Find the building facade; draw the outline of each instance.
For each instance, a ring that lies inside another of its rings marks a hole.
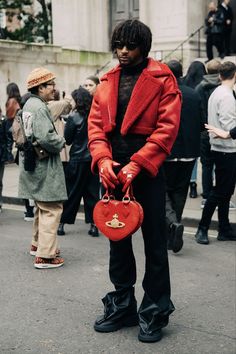
[[[138,18],[149,26],[153,34],[153,40],[152,51],[158,58],[162,58],[175,48],[191,34],[203,26],[210,0],[165,0],[167,1],[156,0],[70,0],[69,5],[67,0],[52,0],[53,26],[53,43],[56,44],[80,50],[87,50],[105,52],[109,50],[109,40],[110,34],[116,23],[122,20],[130,18]],[[191,60],[199,55],[198,31],[186,44],[183,49],[185,57]],[[205,57],[205,44],[204,27],[200,31],[200,44],[201,56]],[[232,40],[232,49],[236,54],[236,20],[235,18]],[[236,18],[236,0],[231,0],[231,6],[233,7]],[[66,18],[63,16],[63,26],[61,14],[67,14]]]
[[[20,87],[22,94],[26,91],[25,81],[28,74],[32,69],[38,66],[46,66],[57,74],[57,87],[69,93],[83,83],[86,76],[97,73],[101,75],[116,63],[108,49],[112,30],[118,21],[130,18],[138,18],[149,26],[153,34],[153,42],[150,55],[157,59],[168,60],[172,57],[181,59],[185,67],[194,59],[199,57],[206,58],[204,28],[198,30],[204,23],[209,1],[204,0],[83,0],[51,0],[52,8],[52,31],[53,45],[33,44],[0,40],[0,104],[4,111],[6,95],[6,85],[10,82],[16,82]],[[235,16],[234,27],[232,39],[232,49],[236,54],[236,0],[230,0]],[[187,41],[177,51],[172,52],[182,41]],[[197,33],[189,38],[193,32]],[[36,7],[38,1],[34,0]]]

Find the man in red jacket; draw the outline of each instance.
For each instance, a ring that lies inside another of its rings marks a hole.
[[[136,266],[132,246],[132,236],[118,242],[110,241],[110,260],[109,273],[111,281],[115,287],[115,291],[108,293],[103,299],[105,310],[103,315],[96,320],[94,327],[97,332],[110,332],[115,331],[125,326],[139,325],[140,329],[138,339],[143,342],[156,342],[162,338],[162,328],[168,324],[169,315],[173,312],[174,307],[170,299],[170,286],[169,271],[165,230],[165,188],[161,164],[170,152],[178,131],[180,117],[181,97],[175,78],[167,66],[147,57],[151,47],[152,35],[150,29],[144,24],[137,20],[128,20],[117,25],[112,35],[111,48],[116,54],[120,64],[103,76],[95,94],[89,117],[88,127],[89,131],[89,147],[92,157],[92,170],[99,173],[104,188],[114,189],[115,197],[120,198],[122,194],[132,182],[135,197],[142,205],[144,212],[144,220],[142,226],[146,260],[145,274],[143,280],[144,296],[138,312],[134,291],[134,287],[136,280]]]

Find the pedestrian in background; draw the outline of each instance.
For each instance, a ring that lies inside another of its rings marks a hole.
[[[208,123],[208,101],[210,96],[216,88],[220,85],[219,72],[220,66],[221,64],[219,60],[213,59],[206,64],[207,73],[199,84],[196,88],[196,90],[200,97],[201,105],[201,112],[202,120],[204,124]],[[209,140],[209,136],[206,130],[201,131],[200,155],[200,159],[202,166],[202,197],[201,208],[203,208],[206,200],[208,197],[213,186],[214,166]]]
[[[152,37],[150,29],[144,24],[137,20],[127,20],[117,25],[112,35],[111,46],[119,61],[119,65],[104,75],[94,97],[89,117],[89,147],[92,157],[92,169],[95,174],[98,170],[104,188],[111,189],[117,199],[121,199],[125,190],[132,184],[135,198],[142,205],[144,212],[144,218],[142,229],[145,251],[145,273],[143,282],[144,295],[138,313],[134,286],[136,282],[136,264],[132,246],[132,236],[126,238],[121,241],[110,241],[110,251],[109,274],[115,290],[109,293],[103,298],[104,312],[95,322],[94,329],[100,332],[112,332],[126,326],[134,326],[139,324],[140,328],[138,339],[143,342],[156,342],[162,339],[162,328],[168,325],[169,315],[175,310],[170,298],[170,284],[165,221],[165,184],[163,174],[162,165],[170,151],[178,132],[181,104],[181,95],[174,77],[169,68],[164,64],[147,57],[151,47]]]
[[[2,111],[0,106],[0,214],[2,211],[3,199],[2,195],[3,187],[3,177],[4,173],[5,163],[7,160],[7,136],[6,121],[5,117],[2,116]]]
[[[6,90],[7,94],[6,109],[6,114],[7,122],[6,120],[7,138],[7,162],[9,163],[13,163],[14,161],[14,157],[12,151],[13,146],[12,127],[13,121],[17,112],[20,108],[21,97],[19,88],[17,84],[13,82],[8,84]]]
[[[206,69],[204,64],[197,60],[191,63],[187,71],[187,73],[185,77],[183,77],[183,84],[190,87],[190,88],[195,89],[198,84],[202,81],[203,77],[206,73]],[[198,159],[196,159],[195,162],[192,172],[190,183],[189,188],[190,186],[190,190],[189,194],[190,198],[197,198],[198,195],[197,190],[197,175]]]
[[[85,216],[85,222],[90,223],[90,227],[88,234],[94,237],[99,236],[98,230],[93,220],[93,210],[95,205],[99,199],[99,180],[98,176],[91,173],[91,156],[88,147],[88,125],[87,121],[92,102],[92,95],[85,88],[81,87],[78,89],[73,91],[72,94],[75,104],[75,108],[69,115],[66,122],[64,135],[67,145],[71,145],[70,152],[70,158],[65,173],[68,196],[68,200],[63,203],[63,211],[57,233],[60,235],[65,235],[64,224],[74,224],[82,197],[84,202],[84,207],[86,211]]]
[[[87,90],[88,90],[91,95],[94,96],[95,92],[96,92],[97,86],[100,82],[98,77],[96,76],[91,76],[87,77],[84,83],[83,87]]]
[[[236,236],[231,227],[229,220],[229,207],[230,199],[234,192],[236,180],[236,141],[230,139],[226,140],[221,138],[215,139],[211,134],[210,141],[212,154],[215,167],[216,184],[212,189],[206,201],[196,235],[195,235],[197,243],[204,244],[209,244],[208,234],[208,230],[210,226],[212,215],[218,205],[218,234],[217,239],[220,241],[236,241]],[[208,106],[208,120],[210,124],[224,130],[228,131],[236,127],[236,101],[233,92],[233,88],[236,81],[236,65],[231,62],[225,62],[220,67],[220,71],[221,85],[214,90],[209,99]]]
[[[27,79],[27,86],[31,95],[24,105],[22,116],[25,133],[28,141],[36,145],[45,152],[46,157],[42,159],[35,158],[35,160],[31,159],[32,171],[26,170],[27,151],[20,152],[19,161],[20,174],[19,177],[19,197],[34,200],[36,207],[34,218],[32,244],[30,252],[31,255],[36,255],[34,263],[35,268],[43,269],[61,267],[64,263],[64,259],[57,257],[59,253],[57,241],[57,231],[63,206],[62,201],[67,199],[65,181],[63,169],[59,154],[65,143],[65,139],[56,133],[50,113],[46,103],[54,98],[55,82],[55,76],[52,72],[45,68],[37,68],[30,73]]]
[[[206,30],[205,32],[207,37],[206,42],[206,49],[208,61],[213,59],[213,47],[214,45],[217,49],[219,54],[219,56],[222,60],[224,57],[224,44],[223,40],[224,24],[225,19],[224,16],[222,9],[218,8],[214,2],[210,2],[208,6],[209,10],[208,14],[205,20]]]
[[[95,95],[97,88],[100,82],[99,78],[96,76],[90,75],[92,76],[87,77],[83,86],[84,88],[88,90],[89,93],[93,96]],[[85,202],[84,207],[85,221],[89,222],[90,221],[87,221],[91,219],[90,214],[90,208],[87,202],[86,204]],[[91,236],[96,236],[98,235],[98,231],[97,228],[95,228],[91,227],[90,232]],[[101,186],[99,182],[99,191]]]
[[[224,51],[225,55],[229,56],[231,53],[231,37],[233,25],[233,21],[234,17],[232,9],[229,4],[230,4],[230,0],[223,0],[223,1],[220,6],[220,8],[224,15],[224,22],[223,39]]]
[[[180,90],[182,94],[182,105],[180,119],[180,125],[177,137],[170,154],[167,158],[164,164],[164,169],[166,184],[166,220],[168,240],[168,249],[173,250],[174,254],[180,251],[183,245],[183,235],[184,227],[181,221],[186,200],[193,167],[197,158],[200,154],[200,137],[201,123],[200,100],[199,96],[193,88],[189,87],[181,80],[183,73],[183,68],[179,61],[175,60],[171,60],[167,64],[176,78]]]

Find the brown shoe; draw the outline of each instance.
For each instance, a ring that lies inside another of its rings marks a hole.
[[[30,255],[35,256],[36,256],[37,248],[36,246],[32,245],[31,244]],[[60,255],[60,249],[56,249],[56,257],[59,257]]]
[[[43,269],[56,268],[62,266],[64,263],[64,259],[60,257],[50,259],[38,257],[35,257],[34,267],[38,269]]]

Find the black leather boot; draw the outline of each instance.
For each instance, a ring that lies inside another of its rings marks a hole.
[[[57,234],[57,235],[61,236],[65,235],[64,227],[64,223],[60,223],[58,227]]]
[[[197,184],[194,182],[190,182],[190,192],[189,194],[190,198],[197,198]]]
[[[94,326],[94,329],[99,332],[112,332],[120,329],[123,327],[127,327],[139,325],[138,324],[137,303],[134,294],[134,288],[130,288],[128,289],[123,289],[108,293],[102,300],[104,305],[104,314],[96,319]]]
[[[91,223],[91,226],[89,232],[88,230],[88,234],[92,236],[93,237],[98,237],[99,235],[98,229],[97,228],[95,224]]]
[[[182,224],[178,223],[172,223],[170,226],[168,235],[168,249],[171,249],[175,253],[179,252],[182,249],[183,245],[183,237],[184,227]]]
[[[139,322],[140,330],[138,335],[138,339],[142,342],[150,343],[160,341],[162,338],[162,328],[167,326],[169,319],[169,315],[175,310],[174,306],[170,299],[166,306],[162,304],[157,304],[151,300],[149,296],[145,293],[144,297],[141,304],[138,312],[139,316]]]
[[[236,234],[234,233],[232,228],[230,226],[228,229],[224,230],[219,230],[219,232],[217,238],[218,241],[236,241]]]
[[[209,244],[208,233],[208,229],[207,227],[199,226],[197,232],[195,236],[196,240],[197,243],[202,244]]]

